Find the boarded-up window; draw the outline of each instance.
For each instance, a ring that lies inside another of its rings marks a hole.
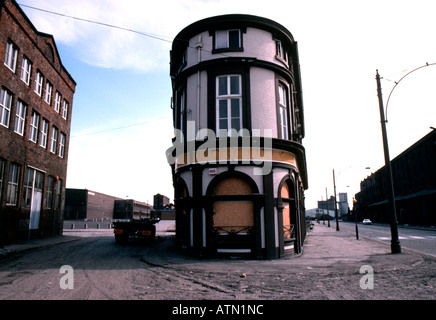
[[[236,200],[218,201],[214,202],[213,211],[214,211],[213,222],[214,227],[254,227],[254,209],[253,202],[248,200],[238,199]],[[241,178],[229,178],[220,182],[214,190],[214,196],[233,196],[250,195],[252,194],[252,190],[249,184]]]

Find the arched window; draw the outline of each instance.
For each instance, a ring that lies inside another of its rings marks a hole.
[[[249,183],[238,177],[229,177],[219,182],[214,189],[213,196],[217,199],[213,205],[213,227],[216,228],[218,233],[237,232],[247,228],[246,232],[250,229],[254,227],[254,208],[253,201],[244,198],[244,196],[252,195],[253,191]]]
[[[296,223],[295,210],[295,197],[294,188],[291,180],[286,180],[282,185],[280,191],[281,209],[282,213],[283,229],[283,236],[285,245],[290,242],[295,240],[295,227]]]

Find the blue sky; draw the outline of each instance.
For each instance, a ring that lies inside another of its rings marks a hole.
[[[301,67],[306,133],[303,143],[306,149],[309,181],[309,188],[306,193],[306,208],[314,208],[328,188],[329,197],[333,192],[332,169],[336,171],[337,192],[349,192],[349,199],[358,191],[361,180],[384,165],[383,151],[375,76],[378,68],[382,79],[384,104],[395,82],[409,71],[426,63],[436,63],[436,22],[434,15],[436,4],[433,0],[376,0],[358,1],[336,0],[289,1],[285,0],[253,1],[239,0],[164,0],[156,2],[137,0],[18,0],[18,3],[77,17],[130,29],[156,36],[160,39],[59,16],[24,7],[23,9],[39,31],[53,34],[63,63],[77,83],[73,106],[67,188],[85,188],[117,196],[152,202],[153,194],[160,193],[172,197],[171,171],[165,157],[165,150],[171,146],[172,128],[170,103],[171,85],[169,74],[169,52],[172,39],[186,26],[198,20],[216,15],[231,13],[253,14],[274,20],[286,27],[298,42]],[[391,159],[429,132],[431,126],[436,127],[436,65],[422,69],[405,78],[393,92],[388,109],[388,134]]]

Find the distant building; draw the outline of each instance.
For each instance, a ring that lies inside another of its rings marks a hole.
[[[62,64],[53,36],[38,31],[24,13],[15,0],[1,0],[0,5],[0,56],[3,61],[0,66],[0,243],[11,242],[21,239],[37,238],[62,234],[65,193],[69,147],[72,106],[76,83]]]
[[[394,189],[397,219],[399,224],[404,224],[430,226],[436,226],[436,130],[433,130],[413,145],[399,155],[391,161]],[[356,202],[354,207],[358,220],[362,220],[367,217],[374,222],[390,223],[390,216],[385,166],[374,173],[361,182],[360,187],[360,192],[355,195]]]
[[[348,201],[348,197],[347,193],[339,193],[338,196],[338,202],[337,200],[338,206],[338,213],[339,217],[341,217],[348,214],[349,208]]]
[[[115,200],[114,203],[113,219],[146,219],[150,218],[150,213],[152,210],[152,206],[146,203],[141,202],[131,199],[124,200]]]
[[[158,194],[154,195],[153,212],[159,216],[161,220],[175,220],[175,213],[176,211],[174,205],[172,204],[167,196],[162,195],[158,193]]]
[[[147,218],[153,207],[149,204],[131,199],[124,199],[85,189],[73,189],[67,188],[66,191],[65,216],[64,220],[90,220],[97,221],[117,219],[134,219]]]
[[[335,211],[333,210],[322,209],[318,208],[313,208],[315,209],[310,209],[306,210],[305,215],[306,213],[306,218],[311,219],[316,219],[321,220],[325,219],[325,220],[329,219],[331,220],[335,218]]]
[[[116,200],[124,200],[120,198],[85,189],[76,189],[66,188],[65,212],[64,219],[67,220],[97,220],[112,219],[114,211],[114,204]]]
[[[277,259],[290,252],[301,252],[306,232],[304,211],[304,191],[308,186],[305,152],[302,142],[305,133],[302,90],[297,42],[286,28],[272,20],[251,15],[234,14],[208,18],[194,23],[183,29],[174,39],[171,54],[170,73],[173,91],[173,123],[177,134],[167,156],[171,158],[176,210],[176,239],[179,246],[195,256],[240,255],[261,259]]]
[[[169,198],[165,196],[160,194],[155,194],[157,195],[154,195],[153,209],[155,210],[159,210],[163,209],[169,205],[170,203]]]
[[[325,200],[318,201],[318,209],[327,210],[335,210],[335,201],[334,196],[331,196],[327,201]]]

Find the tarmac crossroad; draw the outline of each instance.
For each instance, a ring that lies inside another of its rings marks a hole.
[[[77,230],[66,232],[64,237],[36,241],[0,249],[0,299],[89,300],[240,300],[390,300],[434,300],[436,296],[436,258],[413,251],[405,250],[400,254],[391,254],[389,244],[365,239],[356,240],[354,233],[336,230],[316,223],[313,230],[308,232],[302,255],[290,254],[279,260],[195,259],[180,255],[174,248],[174,228],[169,225],[158,225],[158,240],[152,245],[137,244],[117,245],[110,230]],[[66,273],[60,272],[62,266],[70,266],[74,272],[73,288],[67,289]]]

